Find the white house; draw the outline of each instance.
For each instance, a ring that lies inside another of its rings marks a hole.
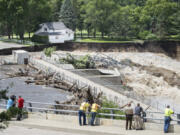
[[[74,32],[70,29],[65,26],[63,22],[50,22],[46,23],[40,24],[41,28],[37,31],[36,30],[35,35],[44,36],[48,36],[49,42],[50,43],[64,43],[65,41],[69,41],[74,39]]]

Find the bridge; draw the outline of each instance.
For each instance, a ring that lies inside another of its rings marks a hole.
[[[78,134],[89,135],[93,134],[96,135],[145,135],[143,134],[150,135],[163,135],[163,112],[152,112],[146,111],[147,115],[148,116],[144,118],[148,120],[145,124],[145,130],[141,131],[134,131],[136,130],[126,131],[125,128],[125,121],[123,120],[118,120],[113,118],[116,117],[125,117],[125,115],[123,115],[113,114],[113,111],[121,110],[122,109],[114,108],[102,108],[100,109],[106,110],[110,110],[111,113],[100,113],[99,116],[110,116],[110,118],[106,119],[98,117],[96,121],[97,126],[79,126],[78,121],[78,117],[77,115],[79,106],[77,105],[52,104],[48,103],[33,102],[27,101],[25,104],[25,108],[28,112],[28,119],[25,119],[21,121],[12,121],[11,120],[9,128],[4,132],[8,135],[10,134],[17,129],[19,131],[12,134],[16,135],[23,134],[29,135],[33,133],[39,135],[43,135],[50,134],[55,135],[57,134],[74,135]],[[180,120],[175,118],[178,116],[174,113],[173,120],[170,131],[171,131],[173,135],[179,134],[180,130],[180,125],[176,122],[180,122]],[[57,109],[57,106],[65,107],[69,107],[72,109]],[[5,101],[0,104],[1,108],[6,106]],[[156,118],[156,117],[158,113],[159,118]],[[86,118],[89,120],[89,117]],[[1,131],[0,134],[1,135]]]

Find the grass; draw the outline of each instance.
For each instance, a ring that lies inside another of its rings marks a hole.
[[[142,40],[138,40],[126,41],[121,41],[109,39],[108,38],[102,39],[93,39],[87,38],[89,39],[82,39],[78,41],[75,42],[81,42],[94,43],[143,43],[143,41]]]
[[[36,43],[32,42],[30,38],[29,40],[29,33],[25,33],[24,35],[24,39],[25,40],[21,41],[18,36],[14,34],[13,37],[13,39],[9,39],[8,36],[2,36],[0,37],[0,41],[12,43],[20,44],[26,46],[43,45],[44,44]],[[34,33],[31,33],[31,37],[32,37]]]
[[[29,39],[29,33],[25,33],[24,36],[25,39]],[[13,39],[19,39],[19,36],[15,34],[13,34]],[[8,36],[2,36],[2,38],[7,39],[8,39]],[[30,33],[31,37],[32,37],[34,33]]]

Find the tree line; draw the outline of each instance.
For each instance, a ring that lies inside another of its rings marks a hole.
[[[88,38],[91,34],[95,39],[98,33],[101,37],[105,37],[124,40],[125,39],[162,39],[172,37],[176,37],[180,39],[180,0],[0,0],[0,34],[7,35],[11,39],[13,34],[19,35],[22,40],[24,37],[24,33],[32,33],[36,31],[41,23],[53,21],[63,21],[67,27],[79,32],[81,37],[86,30]]]

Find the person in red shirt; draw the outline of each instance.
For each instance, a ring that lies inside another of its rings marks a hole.
[[[17,118],[17,120],[21,120],[22,116],[22,110],[24,106],[24,100],[20,95],[18,99],[18,104],[19,112]]]
[[[24,107],[24,99],[20,96],[19,95],[18,104],[18,108],[21,109]]]

